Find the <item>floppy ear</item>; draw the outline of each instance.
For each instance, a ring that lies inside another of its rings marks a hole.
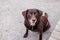
[[[28,9],[24,11],[23,10],[22,15],[25,17],[23,18],[27,18],[27,15]]]
[[[23,11],[22,14],[24,17],[25,19],[26,17],[26,11]]]
[[[37,10],[39,14],[39,16],[42,16],[43,12],[42,11],[37,9]]]

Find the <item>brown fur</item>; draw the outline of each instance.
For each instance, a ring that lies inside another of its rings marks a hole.
[[[43,12],[41,10],[35,9],[28,9],[28,10],[22,12],[23,15],[25,19],[24,24],[26,28],[26,34],[25,32],[24,37],[25,39],[28,35],[28,30],[30,30],[36,32],[39,32],[40,33],[39,38],[39,40],[42,40],[42,33],[46,31],[46,30],[50,28],[50,24],[48,20],[48,14],[46,12],[44,17],[43,15],[42,17]],[[32,29],[32,27],[30,25],[28,19],[27,21],[28,17],[27,19],[27,14],[29,11],[30,10],[32,11],[35,10],[37,11],[37,16],[36,17],[38,21],[37,22],[35,26],[33,26],[33,30]]]

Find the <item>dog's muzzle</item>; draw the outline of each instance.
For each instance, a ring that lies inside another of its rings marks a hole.
[[[29,21],[31,26],[35,26],[35,25],[37,21],[38,20],[34,17],[32,17]]]

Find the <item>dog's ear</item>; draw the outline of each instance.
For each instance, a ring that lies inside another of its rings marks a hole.
[[[25,19],[26,15],[26,11],[23,11],[22,14],[24,17]]]
[[[37,9],[37,10],[39,14],[39,16],[42,16],[43,12],[42,11]]]
[[[25,18],[26,18],[28,11],[28,9],[24,11],[23,10],[22,14],[24,17]]]

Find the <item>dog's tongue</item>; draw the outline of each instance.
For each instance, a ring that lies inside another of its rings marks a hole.
[[[35,22],[29,23],[31,24],[31,26],[35,26]]]

